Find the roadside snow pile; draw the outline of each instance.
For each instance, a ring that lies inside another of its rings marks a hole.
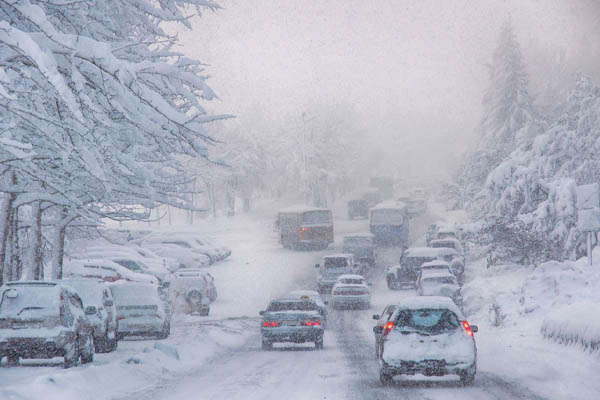
[[[600,315],[600,303],[596,302],[581,302],[574,304],[565,306],[549,312],[544,319],[541,330],[544,337],[558,342],[558,343],[570,345],[570,344],[579,345],[586,350],[595,351],[600,349],[600,321],[597,316]]]

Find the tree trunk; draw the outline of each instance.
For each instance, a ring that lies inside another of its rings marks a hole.
[[[12,272],[12,280],[20,280],[22,275],[22,266],[21,251],[19,233],[18,227],[19,227],[19,208],[13,208],[12,213],[13,214],[11,223],[12,239],[12,246],[11,263],[13,271]]]
[[[62,279],[63,275],[63,265],[64,249],[65,235],[66,229],[68,225],[72,220],[72,218],[68,218],[68,210],[64,207],[61,213],[61,218],[56,230],[54,239],[53,248],[52,280],[57,280]]]
[[[26,264],[27,268],[24,275],[29,280],[44,280],[42,245],[42,216],[41,201],[37,201],[32,204],[31,217],[31,225],[29,234],[30,238],[30,246],[29,259]]]
[[[0,220],[2,224],[2,228],[0,232],[0,284],[6,281],[6,278],[9,273],[9,265],[7,268],[7,262],[9,259],[7,256],[7,250],[10,243],[8,240],[11,226],[12,205],[16,198],[16,193],[10,193],[2,202],[2,207],[0,210]],[[16,175],[12,171],[10,180],[13,185],[16,184]]]

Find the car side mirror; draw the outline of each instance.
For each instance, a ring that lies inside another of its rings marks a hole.
[[[320,268],[320,264],[315,264],[315,268],[318,269]]]
[[[263,316],[265,313],[265,311],[259,311],[259,315]]]
[[[379,325],[377,325],[373,327],[373,332],[377,334],[381,334],[383,331],[383,327]]]
[[[110,299],[109,299],[105,301],[104,304],[105,307],[112,307],[114,305],[114,301]]]
[[[470,326],[473,333],[477,333],[478,331],[478,326],[476,325],[472,325]]]
[[[373,320],[378,320],[380,319],[380,315],[374,314],[372,317]]]
[[[97,312],[97,308],[94,306],[87,306],[84,311],[85,315],[95,315]]]

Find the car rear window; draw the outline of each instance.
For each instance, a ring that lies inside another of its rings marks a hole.
[[[268,305],[267,311],[271,312],[286,311],[315,311],[319,309],[314,302],[273,302]]]
[[[21,286],[5,289],[0,300],[0,318],[27,319],[34,319],[57,316],[59,315],[60,299],[59,288],[53,286],[47,287],[34,286],[28,287]],[[12,291],[12,295],[8,294]]]
[[[325,224],[331,224],[332,222],[331,217],[331,213],[328,211],[309,211],[311,212],[306,212],[302,214],[301,221],[301,225]]]
[[[340,282],[344,284],[365,284],[364,279],[345,278],[344,279],[340,279]]]
[[[347,258],[343,257],[334,257],[330,258],[325,258],[324,261],[324,268],[333,268],[331,269],[340,268],[344,268],[348,267],[348,262]]]
[[[395,329],[406,331],[414,331],[432,334],[442,333],[454,330],[459,327],[459,322],[457,317],[452,311],[445,309],[417,309],[413,310],[401,310],[396,318]]]

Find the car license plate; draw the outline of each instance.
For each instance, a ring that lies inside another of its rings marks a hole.
[[[288,326],[295,326],[299,325],[298,321],[283,321],[283,324],[281,325]]]

